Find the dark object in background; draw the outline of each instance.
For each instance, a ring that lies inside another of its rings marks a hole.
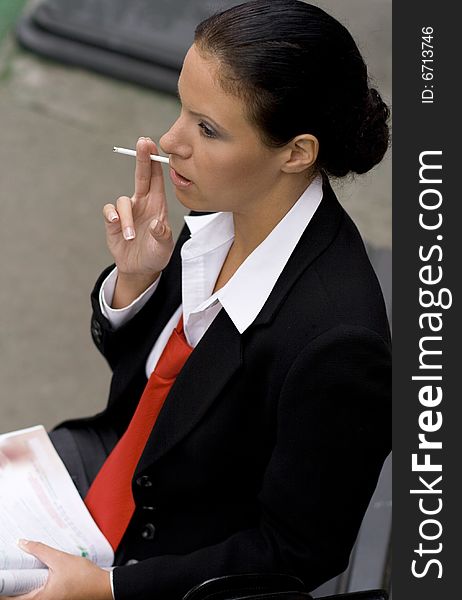
[[[223,9],[239,4],[242,0],[132,0],[128,2],[124,0],[44,0],[30,12],[21,17],[16,28],[17,39],[22,46],[36,53],[61,62],[90,69],[105,75],[169,93],[176,94],[178,76],[184,56],[193,40],[195,26],[206,17]]]

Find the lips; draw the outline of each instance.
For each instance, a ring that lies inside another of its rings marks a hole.
[[[180,174],[174,168],[170,166],[169,172],[171,180],[174,185],[178,187],[185,188],[190,186],[193,182]]]

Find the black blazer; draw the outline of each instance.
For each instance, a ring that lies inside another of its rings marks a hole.
[[[114,578],[116,600],[156,598],[160,600],[179,599],[187,590],[206,579],[232,573],[263,571],[293,573],[303,579],[309,591],[345,569],[363,516],[390,448],[391,380],[390,335],[381,291],[356,227],[339,204],[326,178],[323,200],[301,238],[258,317],[241,336],[223,308],[188,359],[169,394],[151,434],[133,480],[136,511],[116,555]],[[95,417],[72,421],[66,426],[93,429],[109,452],[127,426],[146,383],[145,364],[152,345],[181,301],[181,247],[190,234],[184,227],[154,295],[135,317],[115,332],[99,310],[98,293],[107,270],[100,276],[93,293],[92,336],[114,372],[107,409]]]

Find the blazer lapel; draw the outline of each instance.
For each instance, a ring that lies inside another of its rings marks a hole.
[[[190,355],[173,385],[158,417],[136,471],[136,475],[145,469],[183,439],[196,425],[227,383],[241,366],[241,336],[225,311],[221,310]]]
[[[307,226],[262,309],[250,327],[266,324],[272,320],[281,304],[287,296],[295,282],[317,257],[331,244],[337,233],[345,213],[338,201],[326,176],[323,175],[323,198],[317,210]]]

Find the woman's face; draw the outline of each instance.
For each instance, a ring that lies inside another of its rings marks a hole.
[[[218,61],[201,55],[193,44],[186,55],[178,84],[182,107],[180,115],[169,131],[162,136],[160,143],[162,150],[170,156],[170,176],[175,187],[177,198],[189,209],[200,211],[230,211],[238,213],[246,213],[258,207],[271,191],[280,175],[281,152],[269,148],[262,143],[255,127],[246,120],[244,104],[240,99],[224,91],[217,81],[216,73],[221,67]]]

